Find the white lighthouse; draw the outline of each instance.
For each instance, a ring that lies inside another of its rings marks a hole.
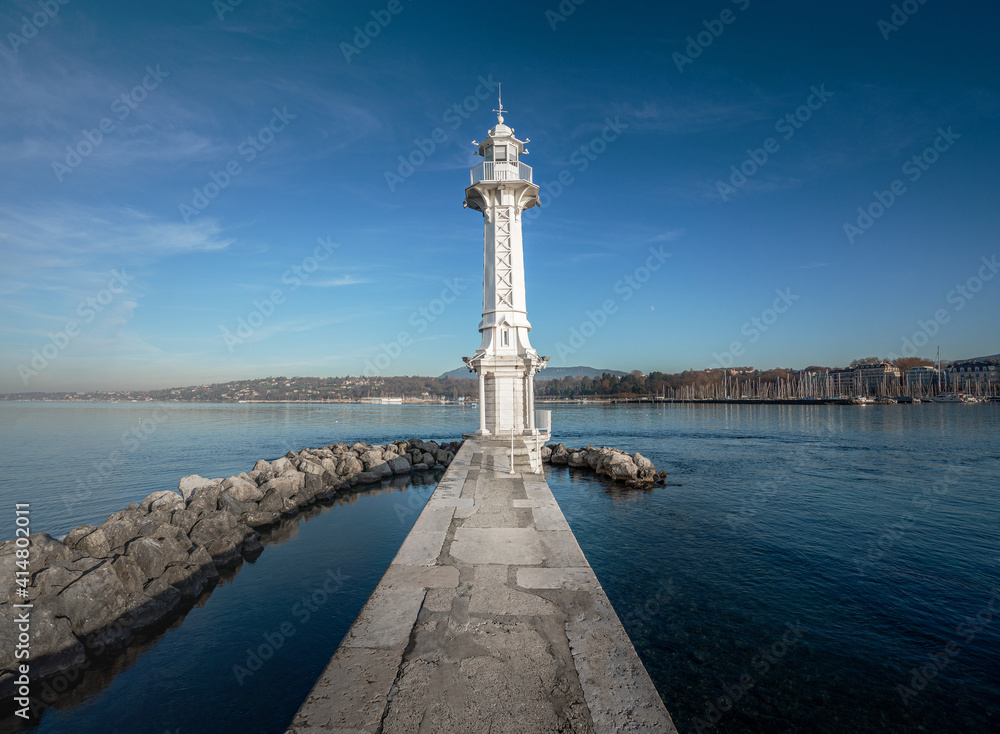
[[[481,345],[474,355],[463,359],[479,378],[479,428],[475,436],[511,440],[512,435],[518,437],[518,443],[527,447],[534,467],[539,440],[548,438],[547,411],[542,416],[545,425],[537,425],[534,407],[534,374],[545,367],[548,357],[540,357],[529,342],[530,323],[527,318],[521,219],[522,212],[539,204],[539,187],[532,182],[532,168],[521,161],[528,139],[521,141],[515,137],[514,130],[504,124],[502,100],[497,111],[497,122],[483,142],[473,142],[484,161],[470,170],[470,185],[465,192],[465,206],[482,213],[484,221],[484,290],[482,320],[479,326]]]

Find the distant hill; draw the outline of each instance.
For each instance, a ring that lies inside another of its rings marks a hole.
[[[544,381],[569,377],[587,377],[594,378],[606,373],[619,377],[626,376],[626,372],[608,369],[600,369],[584,366],[576,366],[572,367],[551,367],[543,370],[535,375],[535,381]],[[475,379],[476,375],[465,367],[462,367],[442,374],[439,378],[462,378]]]
[[[955,360],[954,363],[975,362],[979,362],[1000,361],[1000,354],[995,354],[989,356],[973,358],[969,359]]]

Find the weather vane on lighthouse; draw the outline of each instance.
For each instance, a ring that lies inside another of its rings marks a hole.
[[[482,339],[479,349],[463,361],[478,375],[480,424],[474,436],[503,438],[516,435],[531,455],[540,438],[548,436],[549,426],[536,426],[534,406],[534,375],[545,367],[548,357],[542,357],[531,347],[528,335],[532,327],[527,319],[521,213],[539,204],[539,187],[532,182],[532,168],[519,160],[528,153],[523,146],[530,141],[517,139],[512,128],[504,124],[502,96],[498,96],[497,122],[483,142],[473,142],[484,161],[470,170],[470,185],[466,188],[464,206],[482,213],[484,221],[484,286],[482,320],[479,327]]]
[[[501,125],[504,121],[503,116],[504,109],[502,103],[502,84],[498,83],[498,97],[499,109],[494,109],[493,112],[497,113],[497,120]]]

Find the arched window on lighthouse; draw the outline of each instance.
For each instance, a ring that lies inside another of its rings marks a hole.
[[[505,347],[509,346],[509,330],[505,328],[501,330],[501,346]]]

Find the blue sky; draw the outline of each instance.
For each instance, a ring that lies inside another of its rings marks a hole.
[[[674,371],[723,364],[770,366],[844,365],[858,356],[914,353],[955,359],[999,352],[1000,278],[995,278],[1000,184],[998,9],[978,2],[890,3],[697,2],[684,4],[515,2],[495,7],[422,2],[145,2],[19,1],[0,3],[0,254],[0,391],[163,387],[275,375],[441,374],[476,350],[481,306],[482,219],[461,207],[474,146],[494,122],[495,82],[502,82],[508,122],[525,138],[545,205],[524,219],[525,261],[533,345],[555,365]]]

